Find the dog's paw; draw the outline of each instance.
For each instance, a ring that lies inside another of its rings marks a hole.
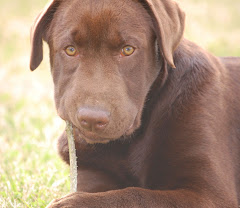
[[[81,195],[80,197],[80,193],[72,193],[74,194],[69,194],[61,198],[53,200],[46,208],[76,208],[80,207],[82,208],[85,206],[81,206],[79,202]]]
[[[102,193],[90,193],[80,192],[76,192],[67,195],[61,198],[53,200],[46,208],[111,208],[113,207],[109,204],[108,203],[107,197]]]

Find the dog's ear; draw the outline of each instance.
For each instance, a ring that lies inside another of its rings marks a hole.
[[[179,7],[177,3],[171,0],[143,0],[143,3],[148,4],[146,5],[150,10],[150,12],[153,17],[153,21],[155,30],[157,37],[158,42],[160,49],[162,52],[164,57],[167,62],[171,67],[175,68],[173,57],[174,50],[176,49],[183,36],[184,29],[185,23],[185,14]]]
[[[42,61],[43,57],[43,41],[45,38],[47,30],[53,18],[53,16],[59,5],[61,0],[51,0],[51,1],[45,8],[37,17],[31,29],[31,51],[30,64],[30,68],[32,71],[36,69],[39,66]]]

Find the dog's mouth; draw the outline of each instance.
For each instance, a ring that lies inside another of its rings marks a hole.
[[[110,142],[121,138],[125,138],[133,133],[136,127],[136,119],[134,119],[134,121],[121,136],[117,136],[116,138],[110,138],[104,137],[100,135],[97,133],[90,131],[86,131],[82,130],[76,126],[74,126],[75,132],[78,138],[84,139],[87,143],[91,144],[102,143],[100,144],[105,144]]]
[[[101,137],[95,133],[91,132],[81,132],[79,129],[78,133],[79,131],[79,137],[83,139],[88,143],[91,144],[101,143],[103,144],[108,143],[113,139],[103,138]]]

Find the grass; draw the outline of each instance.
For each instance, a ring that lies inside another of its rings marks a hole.
[[[69,189],[68,174],[68,167],[59,159],[54,143],[54,141],[58,134],[57,129],[65,129],[60,120],[56,117],[55,112],[51,110],[54,106],[45,98],[42,102],[34,101],[25,97],[16,99],[9,94],[3,93],[0,96],[0,103],[6,107],[1,108],[0,136],[1,140],[0,155],[1,155],[0,162],[1,166],[0,171],[0,203],[2,207],[45,207],[48,202],[57,197],[66,194]]]
[[[13,208],[29,207],[34,208],[45,207],[52,199],[63,196],[69,192],[70,186],[68,177],[69,173],[68,166],[63,163],[58,156],[56,145],[57,139],[65,127],[64,122],[58,118],[55,110],[53,98],[53,86],[49,69],[48,58],[48,50],[45,44],[45,55],[44,60],[39,69],[32,74],[29,69],[29,57],[30,51],[29,30],[34,18],[40,10],[46,4],[47,0],[14,0],[10,1],[6,0],[0,0],[0,84],[0,178],[0,207],[5,208]],[[240,56],[240,0],[178,0],[187,14],[187,22],[186,37],[196,42],[213,53],[220,56]]]

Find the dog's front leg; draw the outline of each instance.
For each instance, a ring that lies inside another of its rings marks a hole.
[[[205,195],[201,195],[189,190],[160,191],[156,190],[149,190],[138,188],[127,188],[125,189],[117,190],[98,193],[89,193],[79,192],[70,194],[60,199],[55,200],[46,208],[111,208],[174,208],[178,207],[185,208],[194,208],[192,207],[201,208],[213,208],[218,207]],[[227,207],[224,204],[223,207]]]

